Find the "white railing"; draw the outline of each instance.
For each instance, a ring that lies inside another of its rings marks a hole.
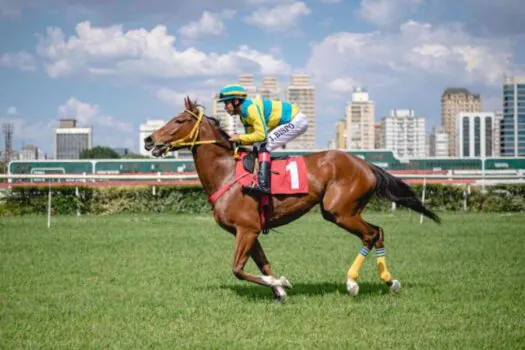
[[[9,183],[13,183],[13,180],[32,180],[29,182],[46,182],[46,180],[60,180],[59,183],[76,182],[98,182],[127,181],[131,180],[148,182],[153,181],[161,182],[166,181],[199,181],[197,173],[177,174],[164,174],[158,171],[157,173],[133,175],[134,174],[89,174],[85,173],[81,174],[0,174],[0,179],[7,179]],[[512,173],[508,172],[496,173],[493,171],[485,173],[453,173],[449,172],[445,174],[410,174],[404,173],[400,174],[396,173],[395,176],[403,180],[443,180],[444,184],[452,181],[471,180],[477,183],[481,183],[486,182],[491,184],[496,183],[525,183],[525,172],[516,172]]]
[[[0,174],[0,179],[7,179],[8,182],[0,182],[1,187],[7,188],[22,185],[41,185],[49,187],[48,194],[48,209],[47,222],[48,228],[51,226],[52,186],[59,184],[62,185],[70,183],[76,187],[76,195],[79,196],[79,187],[86,185],[102,183],[107,186],[117,185],[130,180],[136,180],[135,182],[131,182],[130,185],[139,184],[152,184],[152,192],[154,196],[156,192],[156,186],[176,182],[192,181],[194,183],[199,183],[199,179],[197,173],[179,174],[163,174],[159,172],[158,173],[134,175],[128,174],[13,174]],[[425,201],[426,185],[433,180],[438,183],[454,183],[462,184],[467,186],[464,193],[470,193],[470,185],[481,185],[483,189],[487,186],[499,184],[525,184],[525,171],[518,171],[514,173],[504,172],[495,175],[494,172],[473,174],[466,173],[456,174],[449,172],[446,174],[395,174],[395,176],[404,180],[419,180],[423,184],[422,201]],[[25,180],[32,180],[29,182],[11,182],[16,179]],[[466,201],[467,195],[465,195],[464,204],[466,210]],[[420,223],[423,223],[423,216],[421,216]],[[392,203],[392,208],[395,209],[395,203]],[[59,180],[58,183],[49,180]],[[81,215],[79,210],[76,215]],[[467,182],[460,181],[471,180]]]
[[[0,179],[23,179],[42,180],[46,179],[50,180],[54,179],[65,180],[79,180],[83,181],[92,180],[187,180],[198,179],[198,176],[194,173],[177,175],[175,174],[164,174],[160,172],[155,173],[135,175],[129,174],[89,174],[85,173],[81,174],[6,174],[0,174]]]

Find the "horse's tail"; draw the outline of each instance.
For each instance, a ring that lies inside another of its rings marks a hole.
[[[441,223],[440,217],[427,208],[423,204],[411,187],[400,179],[388,173],[381,168],[373,164],[370,164],[372,170],[376,178],[376,184],[375,193],[380,198],[387,199],[407,208],[415,211],[431,219],[437,223]]]

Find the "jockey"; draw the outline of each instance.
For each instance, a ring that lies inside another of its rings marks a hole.
[[[230,137],[230,141],[239,142],[243,145],[253,145],[258,148],[259,174],[259,182],[258,187],[252,187],[248,189],[259,194],[270,194],[270,152],[279,147],[283,146],[305,132],[308,126],[307,117],[301,112],[296,104],[277,100],[247,98],[247,91],[241,85],[227,85],[220,91],[219,102],[224,102],[226,112],[230,115],[239,115],[247,134],[239,135],[235,134]]]

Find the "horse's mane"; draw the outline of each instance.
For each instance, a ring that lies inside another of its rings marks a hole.
[[[223,138],[231,145],[230,139],[230,135],[225,131],[221,125],[220,121],[216,118],[212,116],[207,116],[205,113],[204,115],[208,121],[209,120],[211,123]],[[202,104],[197,101],[199,100],[192,101],[188,96],[186,100],[185,101],[187,109],[188,107],[192,109],[197,108],[201,108],[205,111],[205,106]]]

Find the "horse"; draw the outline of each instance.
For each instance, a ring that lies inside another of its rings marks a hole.
[[[351,154],[336,150],[326,150],[303,156],[308,180],[308,193],[291,195],[272,195],[270,201],[272,209],[265,224],[270,229],[285,225],[300,218],[316,205],[320,206],[322,217],[359,238],[363,245],[347,273],[347,290],[350,295],[357,296],[359,291],[358,279],[360,270],[369,252],[375,248],[378,277],[394,292],[400,292],[401,283],[393,278],[387,266],[385,253],[384,232],[382,228],[365,221],[361,215],[367,204],[373,195],[393,202],[423,215],[439,224],[442,219],[423,204],[409,185],[379,167]],[[235,177],[236,159],[236,145],[229,141],[229,135],[221,128],[218,120],[204,115],[203,108],[186,96],[184,102],[185,109],[160,128],[144,139],[145,149],[158,158],[170,151],[186,148],[191,150],[199,180],[209,197],[221,192],[220,196],[211,201],[213,216],[218,225],[235,236],[235,248],[232,269],[235,278],[271,288],[277,302],[284,300],[287,295],[285,290],[293,287],[285,276],[276,278],[259,240],[262,227],[258,197],[244,192]],[[256,275],[245,272],[244,267],[251,256],[262,274]]]

